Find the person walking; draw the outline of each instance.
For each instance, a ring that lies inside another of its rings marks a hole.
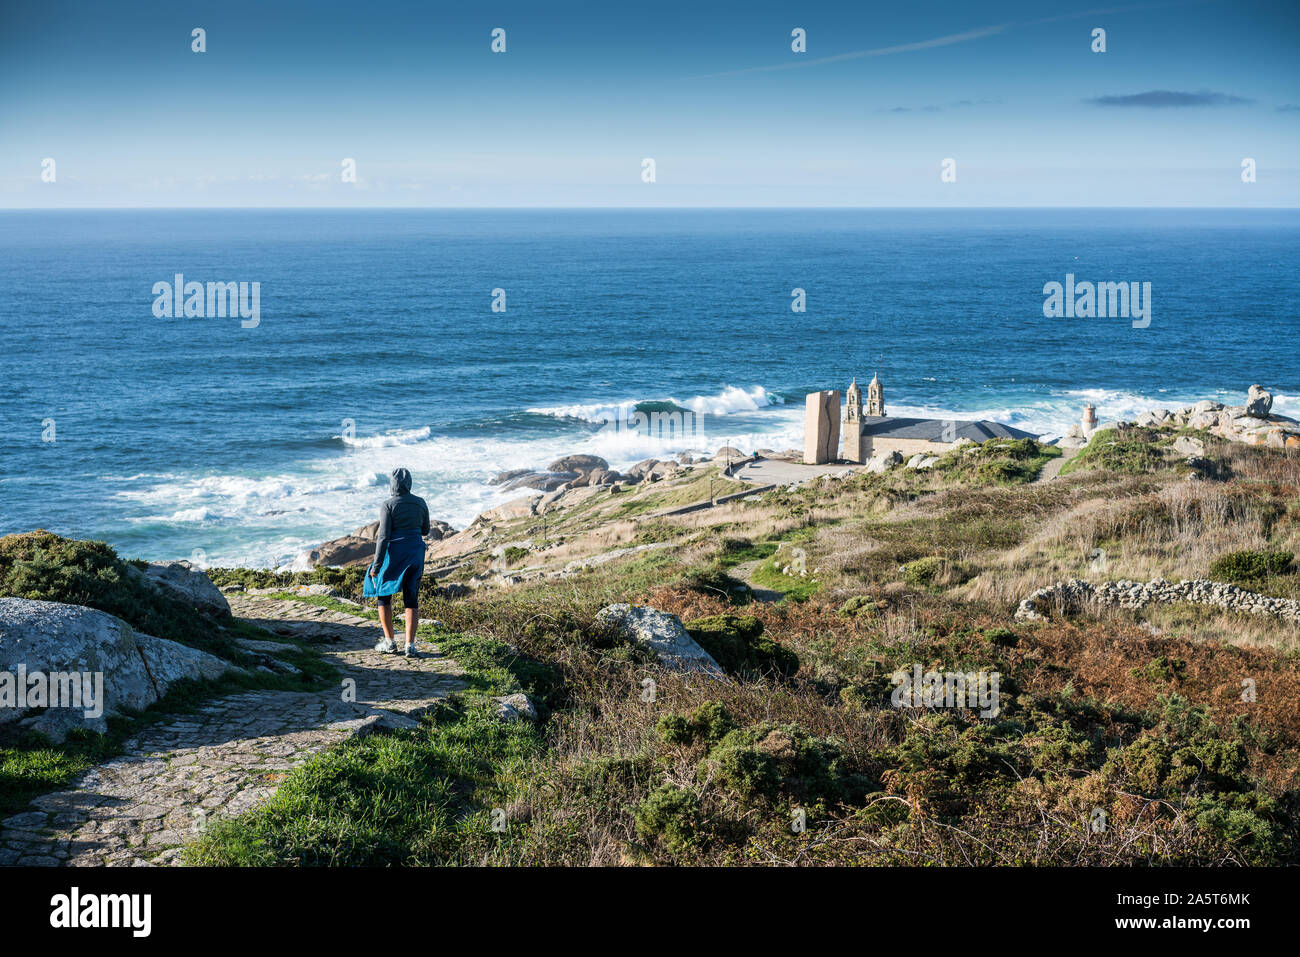
[[[403,654],[416,657],[416,630],[418,623],[418,593],[423,571],[425,547],[424,538],[430,531],[429,511],[425,500],[411,493],[412,477],[407,469],[399,467],[391,473],[390,496],[381,506],[374,559],[367,572],[363,588],[364,596],[377,598],[379,617],[384,636],[374,649],[386,653],[396,652],[392,615],[392,596],[401,590],[405,608],[405,644]]]

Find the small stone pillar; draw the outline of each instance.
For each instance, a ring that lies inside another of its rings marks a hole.
[[[1095,412],[1095,407],[1091,404],[1085,404],[1082,422],[1082,429],[1085,437],[1090,435],[1097,428],[1097,420]]]

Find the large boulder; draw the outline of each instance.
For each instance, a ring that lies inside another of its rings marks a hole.
[[[364,562],[369,563],[373,558],[375,547],[374,539],[353,535],[349,535],[323,544],[308,552],[308,561],[314,566],[340,567]]]
[[[557,471],[545,473],[532,472],[515,478],[504,484],[503,491],[513,491],[526,488],[544,492],[549,492],[568,484],[579,478],[581,473],[574,471]]]
[[[536,514],[537,505],[544,496],[525,496],[511,500],[495,508],[484,511],[477,517],[476,522],[491,523],[514,520]]]
[[[148,564],[143,573],[160,589],[208,614],[222,618],[230,617],[231,612],[226,598],[202,570],[190,562],[184,560],[172,562],[156,562]]]
[[[612,628],[631,640],[642,643],[654,651],[661,664],[673,670],[698,671],[717,677],[724,677],[724,672],[715,660],[690,635],[676,616],[647,606],[637,606],[621,603],[605,607],[596,616],[597,623]]]
[[[359,528],[351,534],[322,544],[307,552],[307,560],[314,566],[340,567],[364,563],[369,564],[373,559],[379,524],[377,520]],[[429,534],[424,537],[425,544],[432,544],[456,534],[454,527],[444,521],[431,519]]]
[[[587,473],[596,469],[609,470],[609,464],[606,460],[599,456],[583,454],[572,454],[556,460],[548,466],[548,471],[553,473],[562,472],[572,472]]]
[[[1249,387],[1245,411],[1246,415],[1257,418],[1267,418],[1270,414],[1274,396],[1258,384],[1254,384]]]
[[[874,455],[866,464],[865,471],[871,473],[882,473],[903,462],[902,454],[897,451],[883,451]]]
[[[430,533],[424,537],[426,542],[440,541],[451,536],[456,534],[457,530],[447,522],[435,519],[431,519],[430,526]]]
[[[114,615],[82,606],[17,598],[0,598],[0,673],[0,726],[13,722],[61,741],[73,727],[105,732],[107,715],[145,708],[157,701],[173,683],[182,678],[214,679],[233,666],[220,658],[172,641],[142,634]],[[67,707],[66,698],[56,702],[47,699],[43,707],[16,708],[16,699],[6,700],[6,693],[14,695],[20,667],[26,676],[29,698],[33,677],[91,675],[90,687],[102,688],[102,696],[91,702],[82,699],[80,707]],[[15,676],[6,682],[3,675]]]
[[[626,480],[634,484],[643,480],[659,463],[658,459],[650,458],[637,463],[627,469],[624,473]]]
[[[487,482],[492,486],[506,484],[518,478],[534,474],[534,470],[527,468],[519,468],[500,472]]]

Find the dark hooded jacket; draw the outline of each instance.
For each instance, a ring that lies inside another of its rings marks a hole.
[[[422,538],[430,532],[429,511],[423,498],[411,494],[412,476],[406,468],[397,468],[392,472],[390,482],[390,496],[381,507],[373,568],[381,569],[391,540],[396,533],[418,530]]]

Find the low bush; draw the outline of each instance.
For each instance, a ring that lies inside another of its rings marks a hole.
[[[1272,576],[1284,574],[1290,566],[1294,556],[1291,552],[1242,550],[1228,553],[1214,560],[1210,566],[1209,578],[1241,583],[1259,582]]]

